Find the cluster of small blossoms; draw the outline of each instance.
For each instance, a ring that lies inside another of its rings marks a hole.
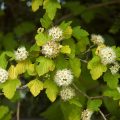
[[[44,45],[43,45],[41,50],[42,54],[43,54],[47,57],[51,58],[55,58],[58,54],[60,51],[61,45],[58,43],[54,41],[50,41],[48,42]]]
[[[20,47],[15,51],[14,55],[15,53],[15,59],[18,61],[22,61],[26,59],[27,59],[28,55],[28,52],[27,52],[25,47]]]
[[[91,37],[91,41],[95,44],[97,45],[104,44],[104,38],[100,35],[92,34]]]
[[[71,71],[67,69],[62,69],[64,70],[58,70],[56,73],[54,80],[58,86],[67,86],[71,84],[73,80],[73,76]]]
[[[55,41],[61,41],[63,37],[63,31],[58,27],[52,27],[52,28],[48,30],[49,37],[50,36],[52,36],[52,40]]]
[[[8,78],[8,72],[5,70],[1,68],[0,69],[0,83],[4,83]]]
[[[63,101],[66,101],[72,99],[75,95],[75,90],[73,88],[69,87],[63,87],[61,91],[60,92],[60,96]]]
[[[101,59],[102,64],[106,65],[109,64],[114,63],[116,59],[116,54],[114,50],[110,47],[104,47],[100,49],[99,54],[99,55]]]
[[[91,115],[92,117],[93,112],[88,109],[87,109],[83,111],[81,117],[82,120],[91,120]]]
[[[113,75],[114,74],[115,74],[119,71],[120,67],[119,63],[117,62],[116,61],[112,67],[110,67],[110,70]]]

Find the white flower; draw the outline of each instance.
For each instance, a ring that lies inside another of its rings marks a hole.
[[[83,111],[81,117],[82,120],[91,120],[91,115],[92,117],[93,112],[88,109],[87,109]]]
[[[60,86],[67,86],[71,84],[73,80],[73,76],[70,70],[66,69],[62,69],[64,70],[59,70],[57,71],[54,79],[57,85]],[[63,62],[63,64],[64,64],[64,63]]]
[[[60,92],[61,99],[65,101],[72,99],[75,95],[75,90],[73,88],[69,87],[63,87],[61,91]]]
[[[54,27],[50,29],[49,30],[48,32],[49,36],[52,36],[52,40],[57,41],[58,41],[62,40],[63,36],[63,34],[62,30],[58,27]]]
[[[101,35],[97,35],[93,34],[91,36],[91,41],[95,44],[99,45],[104,43],[104,39]]]
[[[42,47],[42,51],[41,49],[42,54],[43,54],[47,57],[51,58],[55,58],[58,54],[60,52],[60,48],[61,48],[60,44],[55,42],[56,41],[50,41],[48,42],[44,45]]]
[[[25,47],[20,47],[16,50],[18,51],[15,51],[15,59],[19,61],[23,61],[23,60],[27,59],[28,55],[28,52],[27,52]]]
[[[105,65],[109,64],[114,63],[116,58],[116,54],[112,48],[110,47],[105,47],[101,49],[100,48],[99,55],[101,59],[101,62]]]
[[[120,68],[120,64],[119,66],[118,62],[115,62],[113,66],[109,68],[111,69],[110,70],[112,74],[116,74],[119,70]]]
[[[0,69],[0,83],[4,83],[8,78],[8,72],[5,70],[1,68]]]

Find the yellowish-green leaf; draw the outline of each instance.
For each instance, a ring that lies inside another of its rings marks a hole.
[[[38,94],[39,96],[40,91],[43,90],[43,83],[39,80],[35,79],[35,80],[30,81],[27,85],[30,90],[30,91],[35,98]]]
[[[99,56],[94,56],[91,61],[89,61],[88,65],[88,69],[90,69],[90,73],[93,79],[94,80],[96,80],[104,73],[102,72],[106,72],[107,68],[106,66],[102,64]]]
[[[69,46],[67,45],[63,46],[62,45],[61,52],[61,53],[68,54],[72,53],[71,52],[71,50]]]
[[[0,106],[0,120],[9,112],[9,108],[6,106],[2,106],[4,105]]]
[[[57,9],[60,9],[61,8],[60,3],[56,0],[44,0],[43,8],[46,9],[46,13],[47,13],[49,18],[52,20],[54,19]]]
[[[41,76],[50,71],[53,71],[55,69],[55,65],[53,60],[40,56],[36,61],[40,64],[36,65],[36,70],[39,76]]]
[[[4,51],[0,56],[0,66],[1,68],[6,69],[7,65],[7,63],[8,63],[6,59],[6,55]]]
[[[9,79],[17,79],[18,74],[16,70],[16,67],[13,65],[11,65],[8,71],[9,75]]]
[[[44,88],[46,88],[46,93],[51,102],[54,102],[56,100],[58,93],[59,90],[57,86],[54,82],[55,81],[50,80],[46,80],[44,84]]]
[[[43,2],[43,0],[32,0],[32,9],[34,12],[37,11],[42,4]]]
[[[70,38],[72,34],[72,30],[71,26],[68,26],[64,32],[63,35],[66,39]]]
[[[43,45],[52,38],[46,34],[41,32],[42,33],[37,34],[35,37],[36,42],[38,46],[42,46]]]
[[[12,98],[14,95],[16,91],[16,90],[21,84],[20,80],[16,79],[12,80],[8,80],[4,83],[3,88],[2,90],[4,94],[8,99],[12,99]]]

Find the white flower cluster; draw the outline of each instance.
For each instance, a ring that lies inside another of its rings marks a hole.
[[[69,87],[63,87],[61,91],[60,92],[61,99],[65,101],[72,99],[75,95],[75,90],[73,88]]]
[[[0,69],[0,83],[4,83],[8,78],[8,72],[5,70],[1,68]]]
[[[67,86],[71,84],[73,80],[73,76],[70,70],[66,69],[62,69],[64,70],[58,70],[56,73],[54,80],[58,86]]]
[[[26,59],[27,59],[28,55],[28,52],[27,52],[25,47],[20,47],[16,50],[18,51],[15,51],[15,59],[18,61],[22,61]]]
[[[52,28],[48,30],[49,37],[50,36],[52,36],[52,40],[55,41],[61,41],[63,36],[63,31],[58,27],[52,27]]]
[[[99,45],[104,43],[104,39],[101,35],[97,35],[93,34],[91,36],[91,40],[94,44]]]
[[[110,47],[105,47],[101,49],[100,48],[99,55],[101,59],[101,62],[105,65],[109,64],[114,63],[116,58],[116,54],[112,48]]]
[[[114,74],[115,74],[119,71],[120,67],[119,63],[117,62],[116,61],[112,67],[110,67],[110,70],[113,75]]]
[[[93,112],[88,109],[87,109],[83,111],[81,117],[82,120],[91,120],[91,115],[92,117]]]
[[[48,42],[44,45],[42,47],[42,51],[41,49],[42,54],[43,54],[47,57],[51,58],[55,58],[58,54],[60,51],[61,45],[58,43],[54,41],[50,41]]]

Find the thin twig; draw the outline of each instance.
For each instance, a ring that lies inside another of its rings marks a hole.
[[[97,99],[103,97],[101,96],[91,97],[87,95],[87,94],[82,91],[73,83],[74,84],[72,84],[77,91],[88,99],[90,100],[91,99]],[[107,119],[102,111],[99,109],[99,113],[100,113],[104,120],[108,120]]]
[[[91,51],[92,48],[96,46],[94,45],[91,46],[84,52],[81,54],[85,54]]]
[[[27,85],[24,85],[18,88],[16,89],[20,90],[23,90],[27,88]]]
[[[81,61],[85,63],[89,63],[88,62],[87,60],[80,59],[79,57],[80,61]]]
[[[18,102],[17,107],[17,115],[16,113],[17,120],[20,120],[20,102]]]
[[[2,93],[0,93],[0,96],[4,94]]]
[[[108,120],[107,119],[101,110],[99,110],[99,112],[103,118],[104,120]]]
[[[93,5],[91,5],[90,8],[89,6],[87,10],[93,9],[106,6],[116,4],[120,4],[120,0],[113,0],[115,1],[106,2]]]
[[[105,96],[92,96],[94,97],[89,97],[92,99],[101,99]]]

